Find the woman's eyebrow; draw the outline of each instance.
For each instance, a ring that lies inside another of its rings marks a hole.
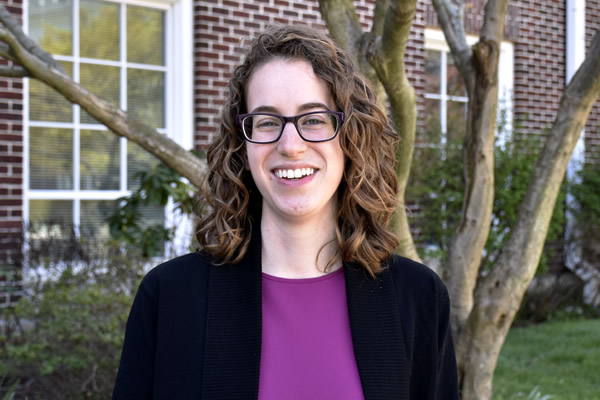
[[[304,104],[299,107],[299,112],[306,112],[315,109],[324,109],[330,111],[329,107],[323,103],[317,102],[313,102]],[[275,107],[271,106],[259,106],[252,110],[252,113],[259,112],[266,112],[270,113],[279,114],[279,110]]]

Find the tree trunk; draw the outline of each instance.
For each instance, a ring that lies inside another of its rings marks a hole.
[[[503,249],[496,265],[492,271],[478,282],[473,309],[456,343],[457,355],[459,362],[463,400],[478,399],[489,399],[491,395],[493,374],[500,350],[527,288],[537,268],[556,201],[567,165],[592,107],[600,95],[600,32],[596,32],[588,56],[575,75],[563,94],[557,116],[533,171],[526,195],[520,207],[518,221],[512,230],[511,237]]]
[[[349,51],[360,71],[371,83],[377,95],[380,108],[385,111],[389,101],[393,126],[401,138],[396,153],[396,171],[399,186],[398,199],[404,205],[404,196],[411,166],[416,126],[416,102],[414,90],[406,76],[404,60],[404,53],[416,9],[416,0],[393,1],[381,0],[376,1],[373,24],[370,32],[363,32],[358,21],[352,0],[319,0],[321,13],[333,38],[339,46]],[[405,207],[399,207],[394,216],[392,223],[393,228],[401,240],[397,252],[412,259],[420,260],[411,235]]]
[[[485,7],[484,23],[480,35],[480,40],[472,49],[468,48],[463,27],[463,17],[462,2],[456,5],[449,0],[433,0],[434,5],[457,66],[463,78],[469,99],[467,123],[463,151],[465,188],[461,219],[451,242],[443,270],[444,276],[452,301],[452,312],[451,319],[454,338],[459,337],[474,304],[473,296],[483,252],[489,233],[494,197],[494,143],[496,126],[498,83],[498,64],[505,17],[508,9],[508,0],[489,0]]]

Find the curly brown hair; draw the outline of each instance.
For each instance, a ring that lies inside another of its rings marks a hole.
[[[294,59],[308,61],[316,75],[324,81],[330,89],[337,108],[345,113],[345,120],[340,129],[340,145],[345,156],[345,163],[343,177],[337,192],[338,203],[336,234],[342,260],[360,265],[373,276],[383,268],[383,261],[389,257],[398,244],[398,238],[388,227],[396,205],[397,180],[394,169],[394,159],[397,136],[388,123],[386,116],[377,106],[375,95],[364,78],[357,72],[349,56],[324,34],[303,26],[277,26],[261,34],[251,42],[249,50],[242,64],[235,69],[229,82],[229,94],[223,109],[219,132],[207,152],[208,171],[206,176],[203,196],[209,206],[207,212],[200,216],[196,231],[196,238],[206,253],[222,263],[237,263],[243,258],[249,246],[253,223],[259,218],[262,197],[245,165],[246,149],[243,135],[236,126],[236,115],[246,112],[245,95],[246,86],[254,70],[272,59]]]

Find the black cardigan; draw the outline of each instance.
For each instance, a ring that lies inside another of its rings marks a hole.
[[[162,264],[148,273],[141,283],[129,316],[119,370],[112,399],[257,399],[258,393],[261,347],[261,275],[260,240],[253,240],[250,249],[242,262],[236,265],[214,266],[203,252],[186,255]],[[363,269],[344,263],[350,323],[355,355],[365,399],[458,399],[457,369],[449,324],[449,300],[446,288],[436,274],[421,264],[394,255],[387,263],[389,267],[375,279],[370,278]]]

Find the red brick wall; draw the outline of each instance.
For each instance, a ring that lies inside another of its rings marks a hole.
[[[22,79],[14,79],[0,78],[0,306],[5,305],[9,300],[10,292],[6,291],[6,286],[12,280],[11,271],[21,264],[22,213],[23,205],[22,193],[23,183],[23,84]],[[12,13],[20,18],[22,14],[22,0],[0,0],[3,5]]]
[[[565,81],[566,17],[565,1],[521,0],[520,5],[520,14],[519,33],[514,45],[515,56],[514,85],[514,116],[517,123],[517,129],[524,133],[540,133],[551,124],[556,115]]]
[[[252,38],[271,24],[295,24],[300,23],[326,30],[325,24],[321,18],[317,0],[220,0],[216,1],[198,0],[194,2],[195,10],[195,126],[196,132],[195,143],[196,147],[205,147],[216,130],[228,78],[234,65],[240,62],[243,53],[242,40]],[[410,77],[418,92],[423,90],[423,77],[417,72],[423,70],[424,56],[423,46],[424,40],[424,2],[420,1],[417,19],[413,24],[413,33],[407,49],[406,62]],[[355,6],[364,29],[369,29],[374,6],[374,0],[356,0]]]
[[[597,163],[600,163],[600,101],[597,101],[592,109],[585,128],[586,157],[586,161]],[[600,29],[600,0],[586,0],[586,45],[588,49],[594,34]]]

